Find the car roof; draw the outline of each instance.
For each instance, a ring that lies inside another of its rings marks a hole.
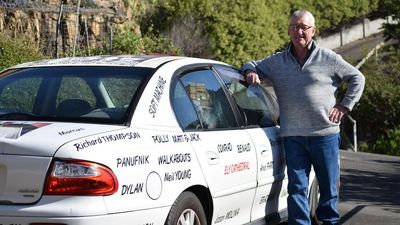
[[[12,69],[23,68],[41,67],[64,66],[110,66],[133,67],[143,67],[156,68],[161,65],[168,62],[181,59],[195,59],[195,58],[180,56],[153,55],[141,55],[137,56],[131,55],[102,55],[98,56],[78,57],[69,57],[65,58],[51,59],[29,62],[16,65],[10,68]],[[205,61],[217,63],[222,63],[212,60],[198,59],[203,62]]]

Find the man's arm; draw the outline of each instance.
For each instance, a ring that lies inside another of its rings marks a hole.
[[[337,58],[336,69],[337,67],[336,74],[340,76],[342,80],[348,83],[347,90],[343,98],[340,103],[335,105],[329,114],[329,118],[331,122],[338,123],[346,113],[350,112],[354,106],[359,100],[363,92],[365,84],[365,78],[363,74],[356,68],[347,62],[340,56]]]
[[[247,82],[248,83],[252,85],[260,84],[261,82],[261,77],[265,78],[264,77],[265,75],[267,70],[269,69],[268,64],[268,58],[267,58],[259,60],[253,61],[247,63],[242,66],[241,70]]]
[[[354,106],[360,99],[364,89],[365,83],[365,78],[363,74],[356,68],[347,62],[339,56],[337,60],[336,68],[336,74],[340,76],[343,81],[347,83],[347,89],[345,94],[343,98],[340,102],[341,105],[346,107],[350,112]]]

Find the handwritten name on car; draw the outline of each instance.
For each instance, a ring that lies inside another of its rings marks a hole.
[[[127,133],[112,134],[110,135],[100,136],[96,138],[82,141],[82,142],[75,143],[74,146],[75,146],[77,151],[83,150],[83,149],[94,146],[100,144],[109,142],[113,142],[117,141],[135,139],[140,138],[140,134],[137,132],[125,132]]]
[[[61,136],[77,132],[85,130],[84,128],[78,128],[76,129],[72,129],[64,131],[60,131],[57,133]]]
[[[274,161],[270,161],[272,162],[268,162],[267,164],[261,164],[260,168],[260,172],[264,172],[268,170],[273,169]]]
[[[218,153],[231,152],[232,152],[233,148],[231,143],[222,143],[224,144],[219,144],[217,145],[217,149]],[[250,143],[246,143],[244,144],[238,144],[236,145],[237,151],[238,153],[242,153],[251,151],[251,147]]]
[[[191,134],[173,135],[164,134],[158,135],[152,135],[153,142],[157,144],[167,143],[171,141],[172,139],[173,143],[178,143],[189,142],[200,141],[201,139],[199,134],[197,133],[189,133]]]
[[[191,169],[186,169],[188,170],[181,170],[170,172],[166,172],[164,177],[164,181],[168,182],[178,180],[190,179],[191,177]]]
[[[185,154],[177,153],[179,154],[163,155],[162,155],[158,157],[158,161],[159,165],[164,164],[168,164],[181,163],[190,162],[191,160],[191,158],[190,153],[183,153]]]
[[[117,168],[122,167],[129,167],[141,165],[149,164],[149,155],[138,155],[134,156],[130,156],[119,158],[117,158]]]
[[[159,76],[157,84],[153,93],[153,97],[150,102],[149,109],[149,113],[153,116],[151,117],[155,118],[157,112],[158,106],[161,100],[161,98],[163,94],[166,82],[166,81],[163,77]]]
[[[224,175],[226,175],[239,172],[250,169],[249,164],[249,162],[242,162],[238,163],[225,166],[224,173]]]
[[[232,144],[230,143],[225,143],[223,144],[218,144],[217,147],[218,153],[229,152],[233,151],[232,150]]]
[[[143,191],[144,183],[136,183],[138,184],[134,184],[122,185],[121,195],[132,195],[138,193],[142,193]]]
[[[240,208],[237,209],[228,211],[226,214],[221,216],[217,216],[215,221],[213,222],[216,224],[222,222],[222,221],[230,219],[238,215],[239,215],[240,209]]]
[[[245,143],[247,144],[238,144],[237,147],[238,153],[242,153],[251,151],[251,147],[250,143]]]

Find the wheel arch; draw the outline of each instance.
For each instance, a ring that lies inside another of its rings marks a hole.
[[[210,192],[208,188],[201,185],[196,185],[188,188],[184,191],[189,191],[195,194],[199,199],[203,207],[204,211],[206,215],[207,220],[207,224],[211,224],[213,213],[214,208],[213,203],[212,197]]]

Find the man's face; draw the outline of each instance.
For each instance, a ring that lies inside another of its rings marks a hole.
[[[315,28],[308,19],[307,15],[302,17],[295,17],[292,19],[288,29],[289,37],[290,35],[292,43],[295,47],[300,48],[305,48],[311,41],[315,33]]]

